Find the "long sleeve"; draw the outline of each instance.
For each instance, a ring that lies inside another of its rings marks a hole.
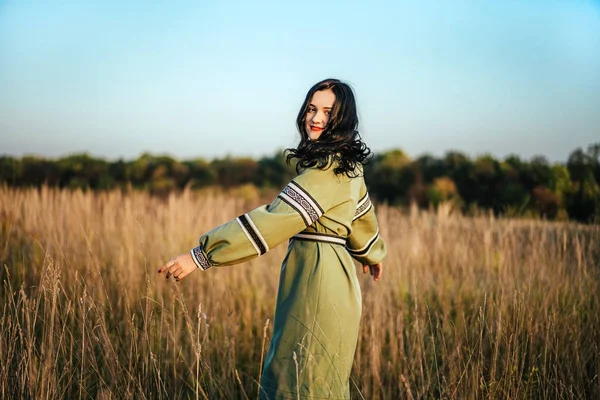
[[[205,270],[210,267],[231,265],[247,261],[264,254],[274,247],[310,226],[326,212],[342,200],[336,198],[336,194],[345,180],[335,175],[332,167],[325,170],[321,170],[314,168],[307,169],[291,181],[281,192],[270,205],[263,205],[228,222],[210,231],[202,236],[199,241],[199,245],[191,251],[192,257],[198,267]]]
[[[351,233],[347,242],[347,250],[351,256],[362,264],[373,265],[379,263],[385,258],[387,251],[385,244],[379,233],[378,223],[373,205],[370,200],[366,187],[363,186],[364,192],[357,205],[357,207],[351,227]]]

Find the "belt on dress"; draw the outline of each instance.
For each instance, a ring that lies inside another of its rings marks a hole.
[[[336,244],[344,246],[346,245],[346,238],[337,235],[320,233],[310,232],[302,232],[297,234],[292,237],[294,239],[308,241],[320,242],[332,244]]]

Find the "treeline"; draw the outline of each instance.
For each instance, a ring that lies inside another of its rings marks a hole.
[[[371,196],[379,201],[397,205],[407,205],[414,203],[421,207],[434,207],[443,202],[449,202],[464,211],[476,209],[490,209],[499,214],[514,216],[530,216],[564,220],[569,219],[591,223],[600,214],[600,142],[585,149],[578,148],[571,153],[566,163],[551,163],[541,155],[526,161],[515,155],[499,160],[486,154],[473,159],[458,151],[450,151],[440,158],[427,155],[412,159],[399,149],[377,154],[367,166],[365,172]],[[170,157],[145,154],[132,161],[108,161],[85,154],[78,154],[58,159],[50,159],[28,156],[18,158],[7,156],[0,157],[0,183],[15,187],[37,187],[48,185],[62,188],[104,190],[119,188],[148,190],[159,195],[188,187],[194,189],[217,185],[226,188],[249,184],[262,188],[280,189],[295,175],[292,168],[287,166],[283,154],[279,153],[258,159],[229,157],[212,160],[198,159],[179,161]]]

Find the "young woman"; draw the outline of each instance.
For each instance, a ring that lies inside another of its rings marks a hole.
[[[380,279],[386,248],[380,236],[376,216],[368,195],[361,168],[371,152],[359,136],[355,98],[350,87],[337,79],[328,79],[314,85],[308,92],[296,120],[301,140],[296,149],[288,149],[287,163],[295,159],[298,175],[288,184],[271,204],[259,207],[203,235],[194,249],[167,262],[158,272],[165,272],[179,281],[194,271],[240,263],[261,255],[286,240],[290,240],[281,271],[274,318],[274,332],[266,358],[261,381],[261,399],[294,398],[350,398],[349,379],[357,342],[361,312],[361,295],[353,258],[362,264],[364,273],[370,272],[376,281]]]

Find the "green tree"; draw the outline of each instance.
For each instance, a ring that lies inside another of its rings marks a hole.
[[[594,168],[594,175],[596,182],[600,184],[600,142],[594,143],[588,146],[587,152],[590,158],[590,160]]]
[[[502,182],[502,176],[500,163],[490,155],[482,155],[476,159],[473,166],[476,185],[476,202],[479,207],[490,208],[500,213],[502,205],[497,201]]]
[[[416,177],[408,156],[401,149],[395,149],[378,155],[377,154],[365,168],[365,175],[369,189],[370,195],[376,198],[380,201],[384,201],[393,204],[409,204],[409,190],[414,184]]]
[[[117,185],[121,187],[125,187],[129,183],[128,168],[128,163],[121,159],[118,160],[109,164],[108,169],[108,174],[114,182],[114,185]]]
[[[191,187],[191,188],[195,189],[215,184],[217,181],[217,173],[211,165],[210,163],[203,159],[198,158],[190,161],[185,161],[184,164],[188,167],[190,179],[188,183]]]
[[[227,157],[223,159],[214,160],[211,164],[217,174],[219,184],[224,187],[228,187],[237,186],[248,183],[252,183],[258,171],[258,162],[251,158],[237,158]]]
[[[140,157],[128,164],[128,168],[126,174],[129,178],[133,186],[139,188],[145,188],[150,178],[152,172],[152,168],[153,156],[147,153],[143,153]]]
[[[60,172],[57,164],[53,162],[40,157],[30,156],[24,156],[21,161],[22,164],[21,175],[22,180],[21,185],[26,186],[34,186],[39,187],[45,184],[51,186],[58,186],[60,179]]]
[[[593,219],[598,212],[600,200],[600,187],[595,179],[596,161],[593,157],[593,151],[585,153],[580,147],[571,153],[567,162],[567,167],[573,182],[574,187],[573,194],[567,198],[567,210],[570,217],[582,221],[589,221]]]
[[[536,186],[540,186],[549,187],[551,184],[553,176],[552,169],[550,164],[546,158],[542,156],[536,156],[532,158],[530,163],[532,176],[534,182]]]
[[[417,158],[415,161],[416,166],[421,172],[425,183],[430,184],[434,182],[434,180],[443,176],[447,173],[445,164],[443,160],[434,157],[428,154],[426,154]]]
[[[63,187],[86,189],[84,188],[99,189],[109,189],[113,187],[114,179],[110,176],[108,163],[104,160],[96,159],[85,153],[75,154],[59,159],[56,163],[60,171],[60,186]]]
[[[0,156],[0,183],[5,183],[12,186],[16,186],[22,182],[22,161],[14,157],[6,156]]]
[[[444,155],[443,160],[447,174],[455,183],[460,195],[467,205],[477,201],[478,197],[477,190],[477,178],[476,178],[474,166],[469,157],[462,153],[457,151],[449,151]]]
[[[262,157],[258,163],[258,170],[254,180],[254,184],[260,187],[270,187],[281,188],[290,180],[295,176],[295,171],[286,163],[285,158],[282,152],[276,152],[275,154],[269,157]]]
[[[511,155],[504,160],[500,165],[502,181],[498,190],[498,197],[497,201],[502,212],[508,215],[514,216],[521,215],[530,207],[531,194],[524,185],[521,179],[521,171],[523,170],[524,164],[518,156]]]

